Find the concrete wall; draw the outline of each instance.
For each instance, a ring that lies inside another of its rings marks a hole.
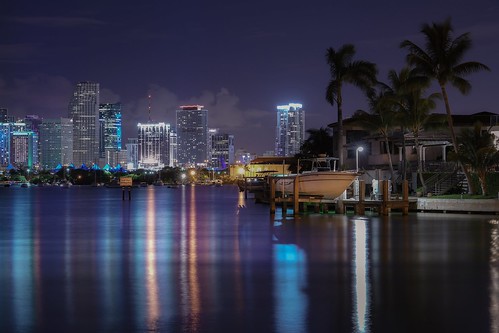
[[[466,212],[471,212],[490,213],[499,214],[499,199],[445,199],[423,198],[418,198],[417,205],[417,209],[423,211],[433,211]]]

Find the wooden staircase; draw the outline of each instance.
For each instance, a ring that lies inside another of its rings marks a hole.
[[[425,181],[426,188],[428,193],[432,193],[432,195],[442,195],[448,192],[449,190],[458,186],[461,187],[464,193],[467,193],[468,189],[466,178],[464,174],[458,166],[451,171],[441,172],[435,174]]]

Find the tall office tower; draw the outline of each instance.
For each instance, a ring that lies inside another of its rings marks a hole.
[[[203,109],[203,106],[199,105],[188,105],[186,106],[180,106],[180,109],[176,111],[177,146],[177,155],[178,163],[182,165],[192,166],[197,165],[206,165],[208,161],[208,151],[207,147],[208,143],[208,110]]]
[[[69,117],[73,122],[73,162],[77,167],[84,163],[90,165],[98,162],[99,154],[99,84],[91,82],[81,82],[77,84],[69,105]]]
[[[0,123],[5,123],[14,122],[14,116],[12,116],[8,115],[8,109],[6,108],[0,108]]]
[[[0,166],[7,166],[10,162],[10,140],[11,128],[11,124],[6,122],[1,122],[0,125]]]
[[[117,160],[116,159],[116,164],[114,164],[115,167],[120,166],[124,169],[127,169],[128,161],[128,155],[126,149],[121,149],[120,151],[116,152]]]
[[[73,124],[71,119],[67,118],[56,118],[54,119],[43,119],[43,120],[39,127],[40,133],[40,147],[41,167],[47,170],[54,169],[59,164],[64,165],[68,165],[72,162],[73,154]]]
[[[276,130],[275,153],[276,156],[293,156],[300,152],[300,148],[304,141],[305,135],[305,112],[302,107],[302,104],[290,103],[287,105],[277,106],[277,125]]]
[[[170,125],[162,122],[158,123],[138,124],[138,164],[139,168],[157,170],[161,169],[165,166],[169,165],[170,160],[169,147]]]
[[[240,164],[248,164],[257,156],[252,156],[252,154],[245,150],[240,148],[241,149],[237,149],[235,153],[235,163]]]
[[[0,108],[0,123],[4,123],[8,122],[7,119],[8,110],[5,108]]]
[[[26,167],[30,169],[34,167],[34,157],[37,153],[36,152],[37,146],[36,148],[34,137],[34,132],[30,131],[16,131],[11,133],[10,154],[10,164],[11,164],[17,167]]]
[[[224,133],[220,133],[218,129],[209,129],[209,146],[210,166],[217,169],[225,169],[229,164],[233,164],[235,159],[234,142],[234,136],[229,134]]]
[[[170,145],[170,161],[169,165],[173,167],[177,166],[178,162],[177,153],[178,149],[177,140],[177,134],[176,132],[173,128],[170,132],[169,147]]]
[[[116,152],[122,150],[122,124],[121,103],[107,103],[105,104],[100,104],[99,107],[100,135],[99,145],[100,149],[99,148],[100,157],[104,157],[106,155],[106,151]]]
[[[0,166],[8,166],[12,162],[11,156],[12,133],[16,132],[26,132],[26,125],[23,123],[15,123],[9,122],[7,123],[0,123]]]
[[[26,129],[33,132],[33,142],[35,146],[34,149],[35,149],[33,153],[33,164],[34,166],[38,166],[40,162],[41,147],[39,141],[40,140],[39,127],[42,122],[43,118],[42,118],[37,115],[26,115],[24,121],[26,125]]]
[[[127,163],[127,169],[130,170],[134,170],[138,168],[138,138],[129,138],[127,144],[126,143]]]

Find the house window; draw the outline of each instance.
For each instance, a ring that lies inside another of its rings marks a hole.
[[[399,147],[395,146],[394,146],[393,142],[389,141],[389,143],[388,143],[391,154],[399,154]],[[380,154],[388,154],[388,152],[386,148],[386,144],[385,141],[381,141],[380,144]]]

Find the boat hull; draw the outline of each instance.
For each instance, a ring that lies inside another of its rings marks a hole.
[[[318,172],[296,175],[289,176],[285,178],[279,179],[276,182],[276,191],[291,194],[294,192],[294,183],[296,178],[298,177],[299,186],[298,190],[300,195],[313,195],[322,196],[330,199],[334,199],[340,196],[352,183],[358,175],[358,173],[329,171],[330,172]]]

